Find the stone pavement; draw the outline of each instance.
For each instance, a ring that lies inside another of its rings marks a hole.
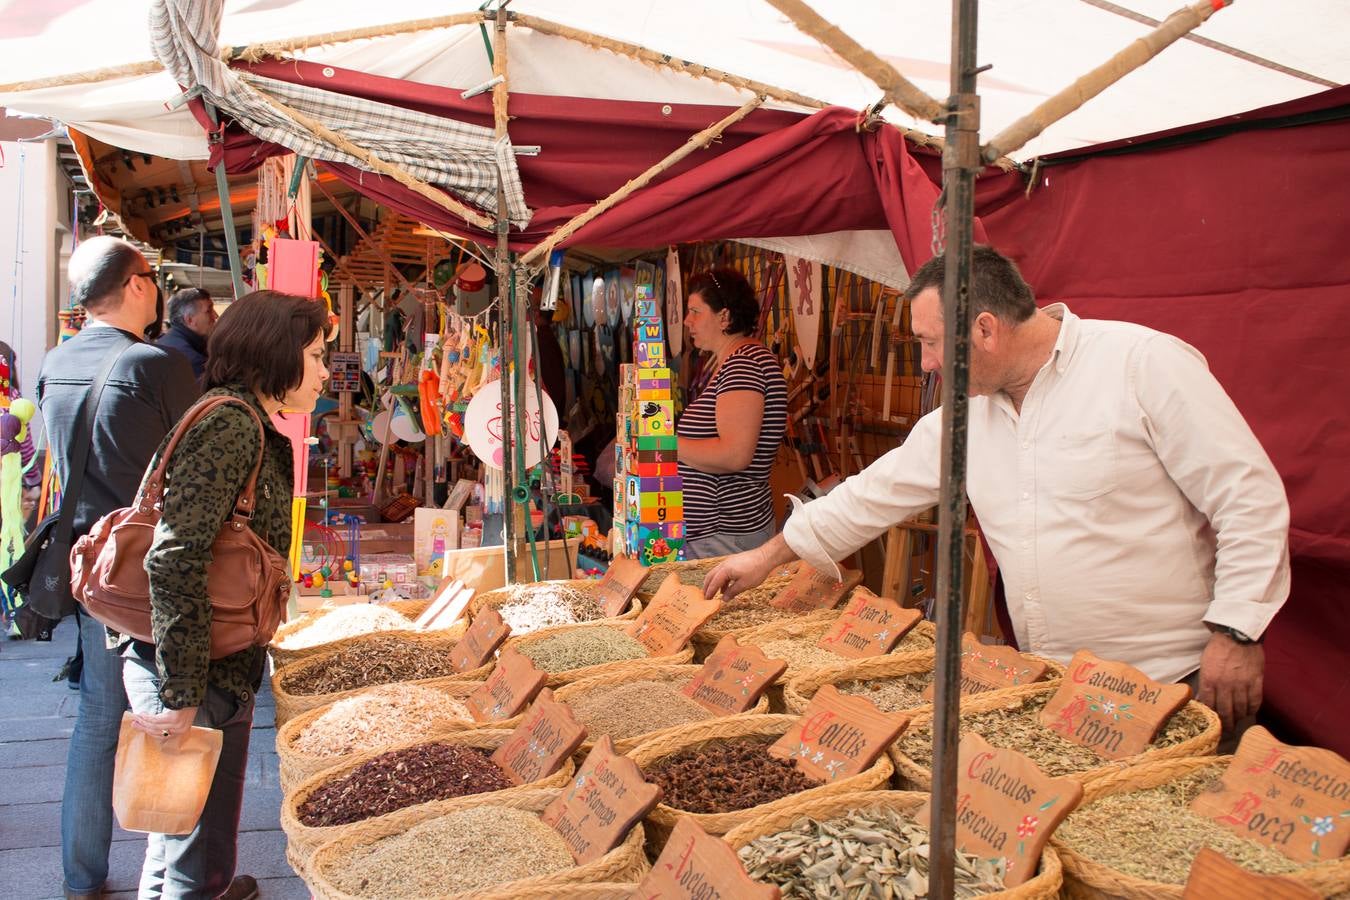
[[[74,650],[77,631],[72,617],[57,628],[52,643],[0,640],[0,894],[7,900],[44,900],[61,897],[60,806],[68,741],[78,706],[78,693],[51,679]],[[280,791],[275,746],[274,705],[266,681],[257,702],[240,831],[238,873],[255,875],[265,900],[305,900],[311,895],[284,859],[285,839],[279,825]],[[134,898],[144,851],[144,835],[114,830],[106,898]]]

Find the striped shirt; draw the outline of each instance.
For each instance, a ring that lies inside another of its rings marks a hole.
[[[677,436],[690,439],[715,439],[719,437],[716,419],[716,400],[722,392],[753,391],[764,396],[764,411],[752,463],[743,471],[722,474],[699,471],[681,462],[678,470],[683,480],[683,496],[686,539],[693,539],[717,533],[743,534],[760,530],[773,521],[773,511],[769,475],[786,427],[786,386],[777,358],[763,345],[754,342],[738,348],[726,359],[702,393],[686,408],[677,425]]]

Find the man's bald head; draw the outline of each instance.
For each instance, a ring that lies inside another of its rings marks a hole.
[[[109,236],[98,236],[86,240],[77,247],[68,264],[68,273],[74,301],[92,312],[111,312],[120,306],[128,279],[147,265],[143,256],[137,248],[125,240]]]

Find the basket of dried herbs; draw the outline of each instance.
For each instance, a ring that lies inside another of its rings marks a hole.
[[[512,790],[560,787],[567,783],[574,770],[571,760],[565,760],[557,772],[541,780],[515,786],[508,775],[490,759],[492,753],[514,734],[510,729],[479,729],[396,743],[378,751],[360,754],[310,777],[285,794],[280,813],[281,827],[288,837],[287,858],[299,872],[315,849],[356,823],[386,819],[461,797]]]
[[[296,661],[274,672],[271,681],[276,707],[277,727],[304,711],[333,702],[361,689],[383,684],[445,678],[465,681],[480,680],[490,671],[491,665],[464,672],[456,672],[450,654],[459,637],[442,632],[425,633],[402,632],[394,634],[374,634],[348,639],[344,647]]]
[[[928,897],[929,840],[927,822],[914,822],[913,815],[928,796],[921,793],[889,791],[865,791],[794,798],[777,810],[755,818],[725,835],[725,840],[736,850],[751,879],[780,887],[784,900],[832,900],[844,897],[869,897],[914,900]],[[957,851],[955,871],[955,897],[996,897],[1002,900],[1039,900],[1057,897],[1061,886],[1061,865],[1054,849],[1045,847],[1037,874],[1016,887],[1004,888],[1001,861],[985,860]]]
[[[644,646],[627,632],[627,624],[610,621],[557,626],[520,637],[511,637],[504,646],[512,647],[531,660],[537,668],[548,673],[546,686],[555,687],[592,676],[629,671],[635,663],[666,665],[687,664],[692,658],[692,649],[687,647],[675,654],[657,657],[650,656]]]
[[[476,727],[464,701],[481,683],[451,679],[433,679],[418,682],[382,685],[355,692],[338,700],[302,713],[278,728],[276,739],[281,787],[288,790],[315,773],[344,763],[354,757],[405,741]]]
[[[648,569],[648,573],[635,595],[645,603],[649,602],[670,574],[676,574],[682,583],[702,587],[707,574],[728,556],[719,556],[699,559],[655,564]]]
[[[1048,777],[1068,776],[1084,782],[1142,761],[1206,755],[1215,751],[1220,735],[1220,720],[1210,708],[1191,700],[1170,718],[1146,752],[1118,761],[1105,761],[1089,748],[1071,742],[1038,722],[1040,713],[1058,686],[1037,683],[961,700],[960,734],[979,733],[992,745],[1025,753]],[[931,709],[917,713],[907,729],[889,751],[895,765],[899,787],[912,790],[928,790],[931,786],[932,738]]]
[[[844,694],[864,696],[884,712],[911,711],[927,707],[931,702],[922,696],[924,690],[933,682],[935,654],[931,652],[920,657],[911,655],[887,655],[842,662],[838,665],[812,670],[793,678],[785,684],[783,690],[784,704],[787,712],[797,714],[803,711],[818,689],[831,683]],[[1047,669],[1044,678],[1037,685],[1057,685],[1064,671],[1063,664],[1046,659]]]
[[[693,639],[696,658],[702,658],[711,653],[721,639],[730,634],[738,634],[747,629],[787,621],[803,621],[809,619],[831,619],[838,614],[836,610],[820,610],[806,614],[799,613],[773,606],[770,601],[784,591],[792,581],[800,562],[777,569],[759,585],[738,594],[729,601],[724,601],[723,606],[695,632]]]
[[[640,766],[649,782],[662,786],[662,800],[647,816],[649,851],[655,859],[680,817],[691,816],[708,834],[721,835],[759,816],[776,811],[797,798],[871,789],[886,784],[894,769],[885,754],[865,771],[828,782],[817,781],[800,771],[793,762],[771,756],[768,749],[787,732],[799,717],[782,715],[753,715],[722,718],[668,730],[638,745],[626,754]]]
[[[303,876],[317,900],[512,900],[524,896],[563,896],[552,889],[597,882],[638,882],[649,867],[643,851],[644,826],[635,824],[622,843],[595,861],[577,866],[561,837],[540,819],[540,813],[561,793],[561,789],[525,789],[446,801],[375,820],[357,823],[313,852]]]
[[[634,599],[620,616],[606,617],[595,599],[598,581],[580,579],[547,581],[509,586],[485,592],[474,597],[469,606],[470,617],[475,616],[483,609],[495,608],[509,627],[513,636],[519,637],[550,627],[600,621],[627,621],[636,618],[642,607],[641,601]]]
[[[564,685],[555,692],[555,699],[568,704],[578,721],[587,727],[587,737],[577,754],[583,757],[601,736],[610,735],[616,753],[623,754],[647,740],[688,724],[722,718],[681,693],[681,689],[699,673],[702,667],[695,665],[661,665],[593,676]],[[738,716],[768,713],[768,700],[762,695],[755,705]]]
[[[1154,760],[1103,775],[1085,785],[1081,803],[1060,825],[1051,839],[1064,864],[1064,896],[1078,900],[1181,900],[1194,857],[1207,846],[1254,873],[1297,879],[1323,897],[1350,897],[1350,857],[1310,864],[1298,862],[1274,849],[1235,834],[1188,809],[1191,801],[1226,772],[1232,756]]]
[[[375,633],[398,634],[415,632],[414,623],[431,601],[427,599],[396,601],[384,604],[364,602],[318,608],[280,626],[267,647],[274,670],[300,659],[341,648],[347,640]],[[433,631],[440,637],[457,638],[462,633],[468,622],[454,622]]]

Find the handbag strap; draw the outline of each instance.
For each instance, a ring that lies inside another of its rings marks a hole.
[[[84,478],[101,398],[108,379],[119,361],[128,350],[140,342],[132,340],[115,353],[110,354],[96,374],[82,400],[77,417],[79,424],[71,451],[66,484],[62,485],[62,499],[55,532],[57,542],[68,546],[73,532],[74,517]]]
[[[256,411],[246,402],[235,397],[218,396],[200,399],[184,415],[176,427],[157,465],[138,492],[135,503],[138,513],[147,514],[162,501],[163,488],[171,458],[179,443],[195,424],[211,412],[225,405],[236,405],[246,410],[253,419],[258,430],[259,450],[244,488],[237,498],[231,524],[237,530],[244,528],[244,521],[251,519],[255,508],[255,492],[264,452],[266,437],[261,420]]]

